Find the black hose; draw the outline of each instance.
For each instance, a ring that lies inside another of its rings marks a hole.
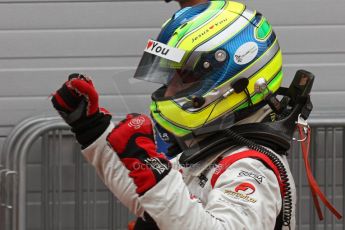
[[[287,172],[284,165],[281,161],[276,155],[276,154],[260,145],[259,145],[252,141],[243,137],[230,129],[226,129],[228,130],[224,130],[224,132],[227,136],[231,138],[237,143],[248,147],[253,150],[257,151],[266,155],[274,164],[278,169],[283,186],[283,190],[284,194],[282,202],[283,202],[282,209],[283,207],[283,225],[286,226],[290,226],[290,222],[292,217],[292,195],[291,188]]]

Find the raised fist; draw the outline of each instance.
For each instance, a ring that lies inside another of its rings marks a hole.
[[[60,114],[67,123],[71,125],[75,122],[83,117],[89,117],[99,112],[99,107],[98,100],[99,96],[93,84],[91,79],[80,74],[75,73],[70,75],[68,81],[65,82],[60,89],[59,89],[53,94],[52,101],[54,107]]]
[[[70,75],[68,79],[52,96],[51,100],[54,107],[65,121],[72,127],[72,132],[76,133],[77,141],[85,147],[90,144],[100,136],[110,123],[111,115],[104,109],[99,109],[99,97],[91,79],[80,74],[75,73]]]

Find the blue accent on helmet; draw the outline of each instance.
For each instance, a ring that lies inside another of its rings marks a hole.
[[[170,39],[175,31],[179,27],[204,11],[209,7],[210,3],[208,2],[209,3],[202,4],[192,7],[187,7],[180,10],[175,13],[170,22],[168,22],[166,26],[162,29],[157,39],[160,42],[167,44]]]
[[[155,133],[155,138],[156,142],[157,150],[158,153],[162,153],[166,156],[168,157],[168,149],[171,145],[171,143],[168,143],[164,141],[158,133]]]
[[[187,7],[183,8],[179,10],[173,15],[172,20],[174,20],[190,9],[192,7]]]
[[[158,153],[162,153],[169,159],[171,159],[171,156],[169,156],[168,151],[169,148],[172,144],[172,136],[158,124],[157,123],[155,120],[153,120],[154,124],[154,132],[157,150]]]
[[[235,63],[234,59],[234,55],[239,47],[248,42],[253,42],[257,43],[258,47],[258,52],[257,57],[261,56],[273,43],[275,41],[276,37],[274,33],[266,40],[268,41],[261,42],[255,39],[255,26],[260,20],[262,16],[258,15],[251,21],[253,22],[249,24],[244,28],[234,37],[229,40],[222,45],[214,49],[214,51],[221,49],[225,50],[229,56],[226,64],[219,69],[214,71],[212,71],[204,76],[202,87],[196,92],[193,95],[201,96],[208,92],[208,91],[217,87],[223,83],[230,79],[253,63],[257,59],[255,58],[250,62],[244,65],[239,65]]]

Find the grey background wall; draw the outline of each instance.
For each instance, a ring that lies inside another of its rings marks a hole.
[[[0,0],[0,150],[4,140],[14,126],[22,119],[36,115],[49,115],[54,114],[50,104],[49,95],[64,82],[69,73],[80,72],[93,76],[94,81],[101,94],[101,104],[118,117],[130,112],[147,112],[150,98],[149,94],[159,86],[132,80],[132,76],[148,38],[155,37],[159,31],[160,26],[178,7],[177,3],[165,4],[162,0],[144,1],[48,0]],[[291,80],[295,71],[304,68],[314,73],[317,77],[312,98],[316,107],[311,117],[345,117],[345,13],[345,0],[265,0],[263,1],[242,1],[261,12],[271,21],[278,35],[284,55],[285,85]],[[30,173],[35,174],[34,164]]]
[[[66,78],[69,73],[80,72],[93,76],[95,83],[100,91],[102,104],[118,115],[133,111],[146,112],[150,93],[157,86],[135,81],[131,77],[148,38],[156,36],[160,26],[178,7],[176,3],[167,5],[162,0],[150,1],[127,1],[57,0],[0,0],[0,145],[13,126],[25,117],[40,114],[48,114],[52,112],[48,97]],[[272,22],[279,37],[285,59],[284,65],[287,82],[298,68],[302,68],[312,71],[317,77],[313,94],[315,109],[313,116],[342,116],[345,109],[345,42],[345,16],[343,12],[345,0],[305,0],[267,0],[263,1],[243,1],[251,7],[258,9]]]

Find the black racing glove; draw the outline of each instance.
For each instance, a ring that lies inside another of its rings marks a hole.
[[[91,79],[80,74],[75,73],[70,75],[67,81],[53,95],[51,100],[54,107],[65,121],[72,127],[72,131],[76,134],[77,141],[85,148],[97,139],[106,129],[110,125],[111,115],[104,109],[99,109],[99,97]]]

